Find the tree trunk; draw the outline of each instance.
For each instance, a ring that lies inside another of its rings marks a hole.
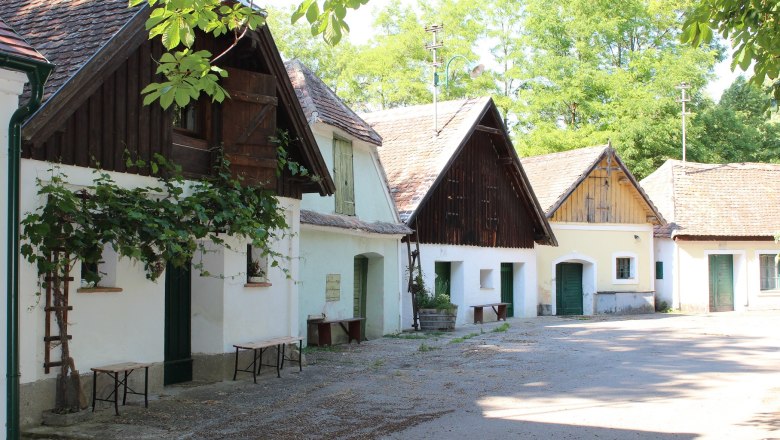
[[[54,276],[52,292],[55,308],[54,312],[60,337],[61,362],[60,371],[58,375],[55,399],[55,413],[71,413],[87,407],[86,397],[81,386],[80,376],[75,367],[75,363],[70,354],[68,334],[67,309],[68,304],[65,297],[63,284],[68,282],[69,271],[66,270],[61,276]]]

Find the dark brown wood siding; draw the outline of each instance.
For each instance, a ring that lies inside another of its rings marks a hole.
[[[171,124],[169,114],[157,106],[143,106],[140,91],[156,77],[151,56],[158,57],[163,52],[159,42],[146,42],[126,59],[117,62],[118,67],[108,75],[91,95],[73,98],[82,100],[73,113],[65,119],[51,136],[44,140],[33,139],[23,145],[23,157],[85,167],[100,167],[106,170],[148,174],[148,169],[126,169],[125,151],[147,162],[157,153],[169,156],[171,140]]]
[[[109,171],[129,172],[147,175],[149,170],[125,166],[125,150],[133,157],[149,162],[157,152],[181,165],[187,177],[202,176],[210,170],[213,158],[212,151],[223,143],[223,113],[231,105],[212,104],[208,98],[202,98],[199,105],[205,108],[204,133],[195,145],[187,145],[188,140],[173,131],[170,111],[163,111],[159,105],[144,106],[141,90],[156,79],[154,59],[158,59],[163,50],[160,42],[144,40],[126,59],[111,60],[117,68],[108,70],[98,84],[85,85],[83,89],[91,92],[76,95],[68,106],[73,109],[45,139],[31,139],[23,144],[23,157],[85,167],[100,167]],[[302,134],[296,133],[288,106],[298,103],[281,102],[279,81],[289,81],[286,76],[280,79],[273,75],[270,62],[256,46],[252,38],[246,38],[219,61],[220,67],[264,74],[267,80],[262,89],[277,100],[272,115],[263,119],[258,130],[252,134],[262,152],[243,151],[237,161],[238,173],[249,177],[253,184],[263,180],[281,196],[301,198],[305,186],[310,193],[315,186],[304,178],[293,176],[285,170],[278,179],[275,174],[275,149],[266,140],[279,129],[288,131],[293,143],[287,148],[291,160],[304,162]],[[232,37],[217,39],[201,35],[196,50],[205,49],[215,54],[220,53],[232,43]],[[252,170],[253,163],[263,169]]]
[[[412,227],[416,230],[419,241],[423,243],[469,245],[487,247],[534,248],[534,226],[532,212],[510,172],[510,166],[499,152],[502,147],[495,145],[492,135],[482,132],[474,132],[430,197],[421,208]]]

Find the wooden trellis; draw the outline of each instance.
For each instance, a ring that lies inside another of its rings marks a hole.
[[[73,281],[73,277],[61,275],[70,273],[70,267],[68,261],[68,254],[63,250],[57,250],[48,256],[49,263],[54,263],[54,267],[58,267],[58,262],[62,259],[66,260],[62,273],[52,272],[47,273],[44,279],[46,287],[46,301],[44,309],[45,313],[45,330],[44,343],[45,341],[44,366],[45,371],[48,375],[52,367],[59,367],[64,364],[60,361],[51,361],[51,352],[58,344],[53,343],[60,343],[65,336],[68,340],[72,339],[72,335],[52,335],[52,322],[57,329],[56,316],[52,314],[61,310],[66,329],[68,321],[68,312],[74,308],[68,304],[69,298],[69,282]],[[58,282],[63,295],[57,296],[54,291]]]

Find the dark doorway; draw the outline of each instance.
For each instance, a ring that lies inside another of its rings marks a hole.
[[[191,334],[191,270],[189,265],[183,268],[178,268],[168,263],[166,268],[165,295],[165,332],[164,385],[192,381]]]
[[[514,310],[514,294],[513,271],[513,263],[501,263],[501,302],[508,303],[507,310],[507,317],[513,317],[514,315],[513,308]]]
[[[556,315],[583,315],[583,290],[582,283],[583,265],[578,263],[559,263],[556,267]]]

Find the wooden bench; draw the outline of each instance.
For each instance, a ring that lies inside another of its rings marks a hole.
[[[470,306],[474,309],[474,324],[478,323],[483,323],[483,308],[490,307],[493,309],[497,316],[497,321],[506,320],[507,311],[507,307],[510,303],[493,303],[489,304],[475,305]]]
[[[290,336],[241,344],[233,344],[236,350],[235,355],[235,364],[233,380],[235,381],[238,372],[252,372],[254,383],[257,383],[257,375],[263,365],[276,367],[277,377],[280,377],[280,371],[284,366],[284,361],[287,360],[299,363],[299,371],[302,371],[302,345],[303,337]],[[240,350],[253,350],[253,361],[243,369],[239,369],[239,354]],[[262,355],[267,349],[276,347],[277,353],[277,357],[276,364],[262,364]],[[293,359],[292,356],[286,356],[285,349],[287,344],[299,343],[299,352],[298,359]]]
[[[115,414],[119,416],[118,403],[118,393],[120,384],[124,387],[123,394],[122,405],[126,404],[127,394],[144,395],[144,406],[148,409],[148,371],[150,364],[146,363],[130,362],[125,362],[99,367],[90,368],[93,373],[92,410],[94,413],[96,401],[113,402],[115,407]],[[103,373],[113,377],[114,381],[114,388],[112,392],[104,398],[97,398],[97,377],[98,373]],[[142,368],[144,369],[144,389],[143,393],[137,392],[128,386],[128,379],[132,372]],[[123,373],[123,378],[121,381],[118,373]]]
[[[331,324],[338,324],[348,336],[348,343],[350,343],[353,339],[360,343],[362,339],[362,322],[366,318],[346,318],[342,319],[333,319],[329,320],[315,321],[318,331],[318,346],[328,346],[332,345],[332,341]]]

